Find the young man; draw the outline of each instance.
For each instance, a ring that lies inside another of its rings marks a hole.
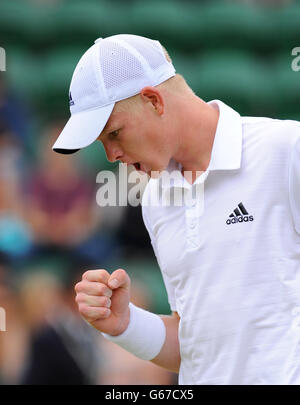
[[[162,185],[156,175],[150,179],[143,196],[143,216],[165,283],[172,312],[171,316],[158,316],[130,304],[130,280],[125,269],[117,269],[111,275],[104,269],[86,271],[76,286],[76,299],[81,315],[105,336],[139,357],[179,373],[179,384],[300,384],[300,378],[300,253],[300,122],[241,116],[218,99],[207,103],[195,95],[181,76],[177,75],[167,54],[157,41],[131,35],[116,35],[96,42],[83,56],[75,69],[70,88],[71,118],[53,147],[58,152],[71,153],[88,145],[97,139],[103,143],[109,161],[120,160],[150,174],[165,171],[178,174],[170,186]],[[180,205],[151,204],[153,196],[169,188],[188,191],[200,190],[197,199],[186,200]]]

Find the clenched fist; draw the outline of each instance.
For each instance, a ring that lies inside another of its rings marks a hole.
[[[121,269],[116,270],[111,274],[102,268],[97,270],[89,270],[84,273],[80,282],[76,284],[75,288],[76,294],[76,300],[81,316],[94,327],[100,331],[115,336],[124,332],[128,325],[130,314],[129,308],[130,294],[130,279],[125,270]]]

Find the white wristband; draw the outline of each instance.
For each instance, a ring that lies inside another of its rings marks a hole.
[[[138,357],[145,360],[150,360],[158,355],[164,343],[166,335],[166,330],[165,325],[161,318],[157,315],[142,309],[130,303],[129,305],[130,311],[130,320],[127,329],[121,334],[117,336],[112,336],[102,332],[102,334],[105,338],[117,344],[126,350]]]

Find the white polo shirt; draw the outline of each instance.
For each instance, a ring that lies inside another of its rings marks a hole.
[[[219,100],[210,101],[220,112],[210,163],[207,170],[191,186],[181,175],[181,181],[175,181],[170,187],[191,189],[202,184],[204,206],[203,213],[201,207],[202,202],[177,206],[150,205],[149,201],[160,188],[158,179],[151,179],[144,192],[142,205],[143,215],[167,290],[170,307],[180,315],[179,334],[181,360],[179,384],[300,384],[300,123],[296,121],[265,118],[243,117]],[[167,170],[181,170],[181,166],[172,160]]]

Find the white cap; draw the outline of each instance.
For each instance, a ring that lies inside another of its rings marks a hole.
[[[138,94],[144,86],[155,86],[175,75],[174,65],[167,60],[162,47],[158,41],[135,35],[121,34],[102,39],[98,38],[93,45],[83,54],[74,71],[70,85],[69,98],[71,116],[52,148],[55,152],[66,153],[72,153],[93,143],[101,133],[107,122],[116,102]]]

